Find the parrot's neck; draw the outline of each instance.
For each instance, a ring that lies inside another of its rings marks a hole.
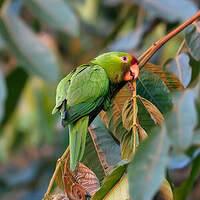
[[[124,87],[127,82],[123,81],[121,82],[116,84],[112,84],[111,82],[110,87],[110,94],[111,98],[114,98],[119,91],[120,90]]]
[[[98,65],[104,69],[107,74],[110,81],[113,85],[117,85],[121,83],[123,79],[123,73],[124,75],[123,68],[117,63],[113,63],[101,62],[101,60],[95,60],[95,59],[90,62],[93,65]]]

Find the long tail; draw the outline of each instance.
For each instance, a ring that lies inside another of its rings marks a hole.
[[[88,128],[89,116],[85,116],[80,119],[74,124],[72,125],[73,124],[68,125],[69,129],[70,147],[70,169],[73,171],[75,169],[77,162],[81,160],[83,156],[85,148],[86,136],[87,136]]]

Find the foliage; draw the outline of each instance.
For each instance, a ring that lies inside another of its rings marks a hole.
[[[140,1],[106,0],[99,1],[89,0],[56,0],[5,0],[0,3],[1,14],[0,19],[0,158],[2,165],[0,172],[0,194],[3,199],[42,199],[59,156],[68,146],[68,132],[61,125],[59,116],[52,116],[51,112],[55,102],[55,89],[58,81],[76,66],[85,63],[100,53],[108,51],[128,51],[139,57],[149,46],[164,36],[198,11],[199,1],[181,0],[177,1],[171,0]],[[137,81],[136,113],[133,109],[133,97],[128,84],[119,91],[107,112],[102,111],[89,127],[86,142],[86,148],[77,176],[69,170],[67,159],[63,159],[51,194],[47,199],[69,199],[65,196],[81,194],[93,199],[139,199],[143,200],[154,199],[176,200],[191,199],[195,200],[200,198],[195,189],[199,190],[200,184],[198,177],[200,172],[199,166],[200,126],[200,77],[199,73],[200,59],[200,23],[196,21],[180,34],[168,41],[143,68]],[[137,117],[136,122],[136,152],[133,151],[133,117]],[[187,173],[182,173],[183,180],[177,186],[178,178],[173,173],[176,169],[179,173],[185,168],[189,169]],[[179,160],[183,157],[183,163]]]

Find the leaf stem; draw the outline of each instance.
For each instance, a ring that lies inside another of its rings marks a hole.
[[[139,67],[142,68],[148,61],[157,51],[158,49],[162,47],[165,43],[176,35],[189,25],[191,24],[200,17],[200,11],[197,12],[197,13],[187,20],[182,24],[175,29],[164,37],[156,42],[141,55],[138,60],[139,60]]]
[[[177,57],[181,52],[185,44],[185,39],[184,39],[181,44],[176,54]]]
[[[136,91],[136,80],[134,80],[133,85],[134,90],[133,91],[133,97],[132,95],[133,101],[133,154],[135,154],[136,150],[136,137],[137,131],[136,133],[137,129],[137,121],[136,123],[137,117],[137,104],[136,99],[137,101],[136,97],[137,98],[136,94],[137,96]]]
[[[69,152],[70,148],[70,147],[69,145],[63,154],[57,161],[57,163],[56,168],[50,181],[49,185],[45,194],[43,200],[48,199],[48,197],[50,193],[54,183],[56,177],[59,170],[61,166],[62,161],[65,159]]]

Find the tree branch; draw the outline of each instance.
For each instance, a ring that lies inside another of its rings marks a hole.
[[[57,163],[56,168],[53,175],[51,179],[48,187],[43,199],[44,200],[48,199],[50,193],[52,188],[57,175],[59,170],[61,166],[61,162],[64,161],[64,160],[68,154],[70,150],[70,146],[69,145],[63,154],[58,160]]]
[[[161,39],[159,40],[155,43],[142,54],[138,59],[139,63],[139,67],[142,68],[148,61],[157,51],[160,48],[169,40],[175,36],[185,28],[199,18],[200,18],[200,11],[187,20],[182,24],[171,32]]]

